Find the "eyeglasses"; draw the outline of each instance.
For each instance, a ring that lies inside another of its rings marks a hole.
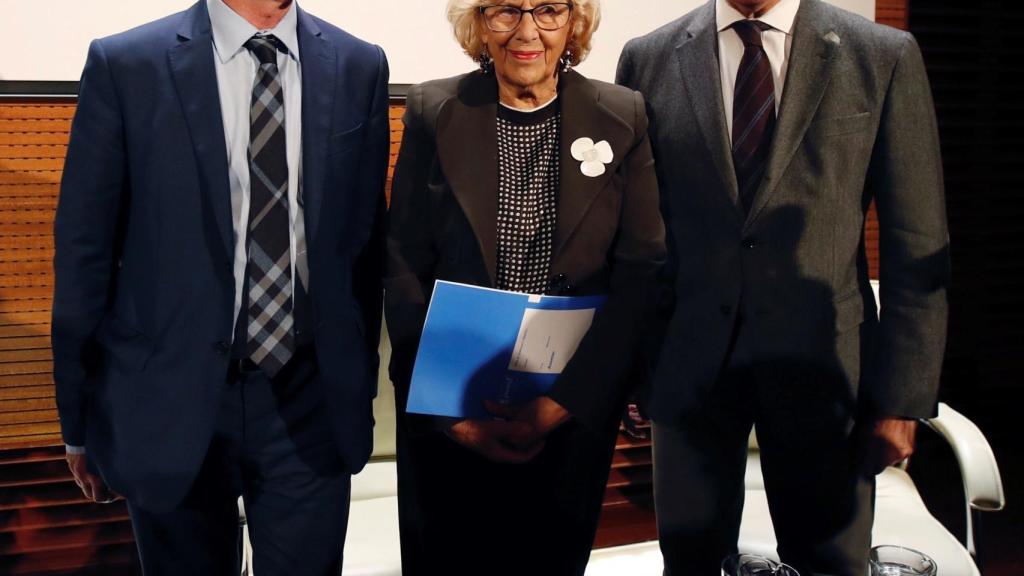
[[[563,27],[568,23],[573,7],[572,3],[552,3],[539,5],[531,9],[524,9],[509,5],[495,5],[479,7],[479,11],[488,29],[495,32],[512,32],[520,25],[524,13],[530,13],[537,27],[542,30],[551,31],[557,30]]]

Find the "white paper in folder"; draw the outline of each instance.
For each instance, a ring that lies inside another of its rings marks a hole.
[[[534,309],[529,308],[525,310],[513,354],[508,367],[510,370],[542,374],[560,374],[572,357],[593,321],[595,309],[565,310]]]

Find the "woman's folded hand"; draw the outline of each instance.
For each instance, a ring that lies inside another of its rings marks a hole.
[[[542,396],[524,404],[511,406],[485,401],[485,409],[500,419],[491,421],[463,420],[445,430],[446,434],[455,441],[493,461],[511,463],[524,463],[530,461],[543,449],[546,436],[572,416],[559,404],[550,398]]]
[[[524,422],[463,420],[444,431],[451,439],[493,461],[509,463],[524,463],[530,461],[543,449],[544,443],[543,439],[531,440],[534,436],[528,425]]]

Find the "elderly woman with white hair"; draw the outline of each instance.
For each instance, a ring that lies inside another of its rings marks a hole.
[[[665,238],[643,98],[635,91],[585,78],[571,69],[587,56],[600,18],[599,0],[450,0],[447,10],[457,41],[481,69],[457,77],[427,82],[410,88],[404,120],[405,131],[394,176],[389,220],[386,314],[393,350],[391,369],[399,406],[398,459],[403,572],[406,576],[446,574],[583,574],[595,534],[625,395],[630,392],[655,273],[665,258]],[[487,406],[495,420],[445,420],[404,414],[414,359],[435,280],[439,279],[532,294],[607,295],[607,300],[552,388],[539,398],[518,407]]]

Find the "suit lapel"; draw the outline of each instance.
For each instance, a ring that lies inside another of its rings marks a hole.
[[[200,185],[209,198],[227,258],[232,258],[234,233],[232,219],[226,148],[214,59],[211,28],[205,0],[200,0],[185,13],[178,34],[180,43],[168,51],[169,64],[188,127],[201,180]]]
[[[312,245],[316,242],[323,198],[327,164],[328,142],[330,134],[332,114],[332,100],[336,94],[335,52],[329,42],[323,38],[315,20],[296,6],[298,19],[297,25],[302,71],[302,177],[300,181],[304,217],[307,230],[307,244]]]
[[[498,94],[495,76],[475,73],[466,76],[460,83],[458,95],[444,103],[438,114],[437,125],[438,156],[448,183],[474,231],[484,259],[487,272],[493,286],[496,282],[496,245],[498,170],[496,123]]]
[[[722,179],[722,186],[727,192],[726,196],[717,195],[730,204],[738,219],[742,219],[742,210],[739,200],[738,184],[733,163],[722,94],[722,85],[718,54],[718,39],[714,4],[712,0],[702,8],[703,12],[686,32],[686,36],[676,48],[676,54],[683,83],[705,143],[714,162],[715,171]]]
[[[791,53],[777,125],[765,174],[759,188],[754,197],[744,228],[749,229],[776,189],[780,179],[787,169],[815,114],[831,78],[832,66],[839,47],[839,38],[833,30],[816,0],[803,0],[795,21]]]
[[[567,252],[566,247],[597,196],[606,187],[636,139],[632,127],[600,102],[598,92],[594,85],[578,73],[572,71],[562,75],[560,79],[560,90],[561,130],[558,203],[558,211],[552,258],[552,270],[562,270],[567,266],[560,261]],[[612,162],[605,166],[605,171],[601,176],[593,177],[583,174],[580,161],[573,158],[571,151],[572,144],[579,138],[590,138],[595,144],[605,140],[611,147],[613,154]]]

